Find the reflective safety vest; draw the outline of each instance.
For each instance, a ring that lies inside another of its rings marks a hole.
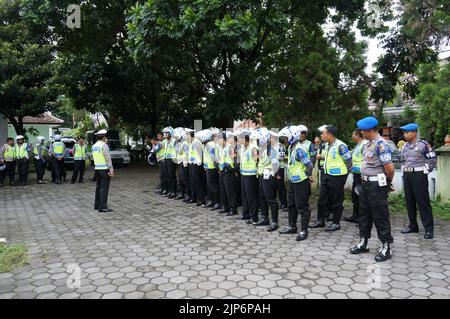
[[[296,154],[298,149],[300,148],[304,149],[299,142],[294,147],[293,151],[291,146],[289,146],[288,155],[288,165],[287,163],[288,176],[289,180],[293,183],[298,183],[303,181],[309,177],[306,174],[306,166],[300,161],[296,159]]]
[[[33,150],[33,152],[35,156],[36,157],[34,158],[39,157],[39,148],[41,148],[41,153],[42,157],[46,155],[47,153],[47,149],[42,145],[36,145]]]
[[[189,144],[187,141],[183,141],[180,146],[177,156],[178,159],[180,163],[183,162],[187,162],[188,160],[189,154],[183,150],[187,149],[185,148],[189,149]]]
[[[243,153],[243,155],[241,161],[241,175],[246,176],[256,175],[257,173],[257,162],[254,158],[253,155],[253,151],[254,149],[258,150],[258,147],[252,144],[247,147],[247,148]]]
[[[166,146],[167,144],[167,140],[165,138],[163,141],[159,142],[161,146],[161,149],[156,153],[156,157],[157,161],[159,161],[163,160],[165,156]]]
[[[219,168],[221,170],[223,170],[225,166],[225,164],[229,164],[227,165],[234,169],[234,160],[231,156],[231,149],[232,145],[226,145],[223,149],[221,153],[221,158]]]
[[[311,141],[307,140],[303,141],[303,143],[299,142],[298,143],[306,152],[308,156],[309,159],[310,157],[310,153]]]
[[[176,159],[175,138],[174,140],[173,137],[170,141],[166,142],[165,154],[164,158],[167,159]]]
[[[85,160],[86,158],[86,146],[84,145],[75,144],[74,147],[74,160]]]
[[[189,148],[189,161],[190,163],[194,163],[201,164],[202,162],[202,156],[198,151],[197,153],[196,147],[199,146],[203,149],[203,145],[197,140],[193,140]]]
[[[26,143],[21,144],[23,145],[15,145],[14,148],[14,157],[17,159],[28,159],[28,144]]]
[[[62,157],[64,154],[64,150],[65,144],[61,142],[54,142],[53,147],[53,153],[58,157]]]
[[[361,169],[363,158],[363,147],[366,142],[367,144],[367,140],[363,140],[362,142],[358,144],[352,152],[352,165],[353,165],[352,169],[352,173],[356,173],[359,174],[361,173]]]
[[[215,156],[218,152],[218,151],[216,143],[212,142],[208,142],[203,152],[203,159],[204,167],[207,169],[214,169],[215,167]]]
[[[264,170],[267,169],[272,170],[272,164],[271,160],[270,155],[267,154],[267,148],[263,149],[265,150],[260,149],[259,155],[259,159],[257,167],[257,173],[258,175],[262,175],[264,174]]]
[[[341,141],[337,139],[333,145],[329,145],[326,152],[324,166],[324,170],[326,174],[336,176],[340,176],[348,174],[348,171],[344,159],[340,156],[339,151],[339,147],[346,144]]]
[[[14,161],[15,157],[15,152],[13,147],[7,144],[5,144],[4,147],[4,154],[3,156],[5,161],[10,162]]]
[[[95,169],[96,170],[107,170],[108,168],[108,164],[105,157],[103,153],[103,147],[105,143],[102,141],[97,141],[92,147],[92,153],[94,161]]]

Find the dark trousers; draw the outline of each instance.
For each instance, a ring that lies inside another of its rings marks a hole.
[[[247,200],[245,191],[244,180],[243,175],[240,175],[240,193],[242,208],[242,216],[245,218],[250,218],[249,208]]]
[[[29,160],[27,159],[17,159],[17,165],[19,177],[19,183],[23,185],[27,183],[28,175],[29,164]]]
[[[280,168],[278,172],[278,175],[282,178],[280,179],[276,179],[276,186],[280,203],[283,206],[287,207],[287,194],[286,190],[285,179],[284,174],[285,176],[285,170],[284,168]]]
[[[108,197],[110,182],[109,170],[95,170],[96,180],[96,184],[95,201],[94,208],[99,210],[106,209],[107,209],[107,205]]]
[[[219,172],[215,169],[207,169],[206,172],[207,176],[207,180],[208,190],[209,190],[211,195],[207,197],[210,199],[209,200],[215,204],[220,204],[219,185]]]
[[[79,175],[79,182],[82,184],[85,171],[85,160],[75,160],[74,163],[73,172],[71,180],[72,183],[75,183]]]
[[[42,159],[35,159],[34,164],[35,162],[35,166],[37,177],[37,181],[43,181],[43,180],[45,173],[45,169],[46,161]]]
[[[418,228],[417,219],[417,206],[418,206],[422,223],[426,232],[434,232],[434,223],[431,204],[430,206],[430,201],[428,189],[428,176],[422,172],[404,172],[403,177],[404,189],[410,227],[416,229]]]
[[[61,180],[64,175],[65,168],[64,163],[64,159],[58,160],[54,157],[51,157],[52,167],[52,173],[53,171],[52,180],[54,182],[61,182]]]
[[[204,203],[205,201],[205,197],[204,188],[202,184],[202,174],[204,174],[204,170],[203,166],[194,164],[190,164],[190,171],[189,177],[191,185],[191,199],[197,201],[197,203]]]
[[[165,172],[164,160],[162,160],[158,162],[159,164],[159,172],[160,182],[161,190],[163,191],[167,191],[167,187],[166,183]]]
[[[168,192],[172,193],[176,193],[176,186],[177,182],[176,175],[176,169],[177,165],[174,163],[172,159],[166,159],[164,160],[165,164],[164,165],[166,169],[166,175],[167,173],[166,182]]]
[[[189,166],[184,167],[182,163],[178,165],[178,180],[179,190],[182,195],[186,195],[190,196],[191,192],[190,190],[189,175]]]
[[[371,234],[372,225],[375,224],[379,240],[384,243],[393,243],[393,238],[391,234],[391,230],[390,215],[388,207],[388,186],[379,187],[378,182],[365,182],[363,181],[361,185],[361,190],[359,196],[360,209],[359,222],[360,237],[366,238],[370,238]]]
[[[356,192],[355,190],[357,186],[361,185],[362,181],[361,178],[361,174],[357,173],[353,173],[352,193],[353,214],[353,216],[358,217],[359,215],[359,196]]]
[[[16,165],[16,161],[9,162],[5,161],[4,163],[6,167],[6,169],[0,172],[0,184],[3,184],[6,177],[8,175],[10,181],[10,185],[14,183],[15,169]]]
[[[242,174],[238,173],[236,179],[237,198],[237,207],[243,206],[242,205],[243,201],[242,200],[242,190],[241,175]]]
[[[306,231],[308,230],[309,223],[311,214],[309,206],[309,199],[311,192],[311,186],[308,178],[300,183],[288,183],[288,209],[289,207],[288,218],[289,226],[292,227],[297,228],[297,222],[299,213],[301,217],[301,230]]]
[[[278,215],[279,205],[276,197],[277,191],[277,187],[276,180],[273,176],[266,180],[261,176],[259,178],[259,203],[261,210],[261,215],[263,220],[269,220],[269,207],[270,207],[272,218],[272,223],[278,223]]]
[[[219,174],[219,185],[220,203],[225,211],[230,209],[230,206],[228,198],[226,195],[225,184],[224,179],[224,175],[227,174],[223,171],[220,171]]]
[[[223,175],[223,179],[225,194],[227,201],[232,212],[237,212],[238,202],[238,192],[239,182],[238,178],[235,173],[231,172],[224,172]]]
[[[318,219],[325,220],[327,210],[331,214],[333,214],[333,223],[339,224],[341,219],[344,207],[343,205],[344,199],[344,188],[346,181],[348,175],[338,176],[334,176],[326,174],[323,174],[322,182],[320,188],[319,200],[318,205]]]
[[[249,216],[253,222],[257,222],[258,220],[259,198],[259,194],[258,189],[259,191],[258,180],[256,175],[242,175],[243,186],[242,193],[243,203],[245,199],[248,210],[247,215],[243,215],[246,217]]]

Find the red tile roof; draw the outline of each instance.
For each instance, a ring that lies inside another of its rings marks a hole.
[[[25,124],[46,124],[59,125],[64,123],[64,121],[48,113],[45,113],[35,117],[28,116],[24,117],[23,122]]]

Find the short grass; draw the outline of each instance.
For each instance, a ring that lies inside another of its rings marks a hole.
[[[27,264],[28,261],[27,250],[26,246],[22,244],[12,245],[0,243],[0,273],[9,272],[15,268]]]

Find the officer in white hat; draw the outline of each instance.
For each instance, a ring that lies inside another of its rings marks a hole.
[[[53,172],[53,178],[52,182],[56,184],[60,184],[65,170],[64,163],[64,159],[66,151],[66,145],[60,140],[62,139],[61,135],[56,134],[53,138],[54,142],[50,147],[51,160],[52,164]]]
[[[0,147],[0,166],[4,164],[4,169],[0,171],[0,187],[2,187],[7,174],[9,177],[11,187],[14,185],[14,179],[16,162],[15,158],[14,145],[14,138],[8,137],[5,144]]]
[[[21,186],[25,186],[27,182],[28,177],[29,159],[30,146],[24,141],[24,136],[19,135],[15,137],[17,143],[14,148],[15,157],[17,164],[19,176],[19,181]]]
[[[94,160],[96,183],[95,203],[93,207],[101,213],[113,212],[113,210],[109,209],[107,206],[108,195],[110,183],[110,178],[114,176],[114,171],[110,154],[109,148],[106,142],[107,131],[103,129],[95,133],[97,141],[92,147],[92,155]]]

